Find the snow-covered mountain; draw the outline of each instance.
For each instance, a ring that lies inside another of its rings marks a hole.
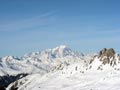
[[[10,74],[10,75],[22,73],[35,73],[39,72],[39,73],[43,74],[50,71],[51,69],[52,68],[53,68],[62,63],[70,63],[74,62],[75,59],[76,61],[80,60],[81,55],[71,50],[71,49],[64,45],[62,45],[60,46],[52,49],[48,49],[40,52],[35,52],[28,54],[27,54],[20,58],[12,56],[8,56],[1,58],[0,63],[0,75],[3,75]]]
[[[42,58],[43,59],[48,59],[61,58],[71,56],[69,57],[74,57],[79,56],[79,55],[66,46],[65,45],[61,45],[61,46],[51,49],[49,49],[39,52],[27,54],[23,57],[33,57],[38,56]]]
[[[52,49],[48,49],[44,51],[33,53],[27,54],[20,58],[9,56],[2,58],[1,57],[0,63],[1,75],[10,74],[10,75],[23,73],[27,73],[28,75],[10,84],[7,88],[7,90],[120,90],[119,84],[120,78],[120,55],[116,53],[114,49],[110,48],[109,50],[105,48],[98,53],[94,54],[89,54],[85,55],[75,52],[66,46],[63,45]]]

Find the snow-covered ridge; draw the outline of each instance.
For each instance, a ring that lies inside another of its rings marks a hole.
[[[28,54],[27,54],[20,58],[12,56],[8,56],[1,58],[0,63],[0,75],[10,74],[27,73],[38,73],[38,72],[42,74],[43,74],[50,71],[50,70],[55,68],[58,65],[62,63],[64,64],[67,63],[71,63],[75,61],[79,61],[82,56],[79,54],[75,52],[66,46],[65,45],[61,45],[61,46],[53,48],[54,49],[48,49],[43,51],[35,52]]]
[[[71,56],[69,57],[75,57],[79,55],[68,47],[64,45],[60,45],[59,47],[56,47],[52,49],[47,49],[43,51],[38,52],[34,52],[29,54],[24,55],[24,57],[28,57],[39,56],[42,58],[47,59],[60,58]]]

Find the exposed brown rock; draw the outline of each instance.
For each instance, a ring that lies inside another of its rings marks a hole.
[[[114,57],[115,53],[114,49],[112,48],[108,49],[106,52],[106,56],[109,58]]]
[[[114,57],[115,53],[115,52],[113,48],[107,49],[105,48],[99,52],[99,56],[97,57],[101,57],[106,56],[108,58]]]
[[[107,49],[106,48],[102,49],[99,53],[98,58],[100,58],[100,61],[102,61],[104,65],[108,63],[109,64],[110,62],[110,65],[116,64],[116,60],[114,59],[115,55],[115,50],[113,48]],[[111,62],[110,59],[110,58],[112,58]]]
[[[120,54],[117,55],[117,56],[120,62]]]

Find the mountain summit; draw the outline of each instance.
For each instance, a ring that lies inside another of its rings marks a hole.
[[[42,59],[53,59],[58,58],[71,57],[78,57],[79,55],[79,54],[75,52],[65,45],[61,45],[59,46],[51,49],[47,49],[43,51],[38,52],[34,52],[29,54],[24,55],[25,59],[27,57],[38,57]]]
[[[61,45],[61,46],[51,49],[48,50],[49,56],[53,58],[60,58],[68,56],[74,56],[72,57],[76,56],[74,51],[73,51],[68,47],[64,45]]]

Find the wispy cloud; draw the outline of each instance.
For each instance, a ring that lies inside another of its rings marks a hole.
[[[67,30],[65,31],[61,32],[63,31],[59,32],[57,31],[56,33],[57,37],[64,39],[67,38],[67,39],[72,38],[72,39],[76,38],[81,39],[95,39],[107,37],[108,38],[115,37],[117,37],[115,36],[120,37],[120,35],[117,33],[120,33],[120,30],[98,30],[100,31],[96,30],[77,30],[69,31]]]
[[[31,17],[33,18],[29,18],[18,20],[12,21],[8,23],[7,22],[5,23],[0,24],[0,31],[15,31],[24,30],[27,29],[25,30],[32,28],[40,27],[41,26],[48,25],[53,22],[51,21],[54,21],[54,18],[52,17],[55,17],[55,12],[48,12],[37,16]]]

